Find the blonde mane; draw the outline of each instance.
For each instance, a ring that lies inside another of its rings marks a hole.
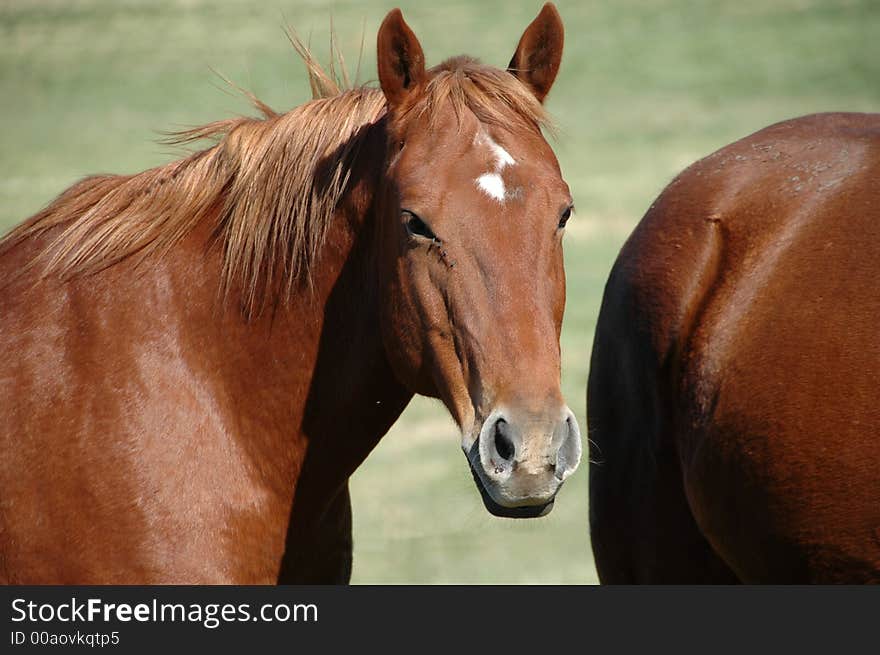
[[[364,87],[342,89],[339,80],[325,73],[299,41],[293,43],[306,63],[314,99],[281,115],[247,93],[262,117],[226,119],[173,135],[167,142],[183,144],[211,138],[216,144],[172,163],[129,176],[97,176],[84,179],[61,194],[51,204],[0,240],[0,254],[24,240],[44,236],[48,242],[31,264],[41,267],[41,276],[58,275],[64,279],[95,273],[132,256],[139,261],[166,253],[205,219],[223,251],[222,290],[241,288],[243,309],[249,315],[259,312],[271,294],[280,291],[285,297],[308,275],[347,184],[368,127],[384,116],[387,104],[380,89]],[[423,95],[407,113],[429,114],[449,102],[458,115],[470,110],[481,122],[506,124],[515,118],[537,129],[548,124],[545,112],[532,93],[510,73],[459,57],[434,68]]]

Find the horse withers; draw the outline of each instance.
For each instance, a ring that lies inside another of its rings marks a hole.
[[[817,114],[774,125],[730,145],[689,167],[662,192],[625,244],[607,282],[595,336],[588,388],[590,451],[590,519],[593,549],[601,581],[614,583],[659,582],[835,583],[880,581],[880,274],[880,114]]]
[[[554,81],[563,51],[563,28],[558,12],[548,3],[524,32],[506,71],[460,56],[427,71],[419,42],[397,9],[388,14],[378,33],[379,88],[340,89],[306,54],[317,99],[281,115],[253,98],[263,117],[219,121],[180,135],[181,142],[213,137],[217,145],[138,175],[87,177],[3,239],[0,250],[0,580],[10,583],[195,583],[346,582],[351,570],[351,511],[347,480],[417,392],[442,399],[460,428],[464,451],[488,510],[500,516],[535,516],[548,512],[561,485],[578,465],[581,449],[577,422],[561,397],[559,337],[565,294],[561,235],[573,203],[553,152],[541,134],[547,118],[542,104]]]

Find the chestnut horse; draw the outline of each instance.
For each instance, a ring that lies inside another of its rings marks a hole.
[[[332,90],[333,82],[309,60],[313,87],[327,95],[280,115],[255,100],[264,117],[221,121],[182,135],[182,141],[214,136],[219,143],[179,161],[135,175],[87,177],[6,237],[0,249],[0,417],[0,580],[9,583],[212,583],[347,582],[350,574],[352,542],[348,479],[417,392],[442,399],[460,428],[465,454],[489,511],[500,516],[535,516],[550,510],[557,490],[579,463],[581,443],[576,420],[561,397],[559,335],[564,303],[562,234],[572,203],[556,159],[540,130],[547,120],[542,104],[557,74],[563,46],[563,26],[555,8],[548,4],[524,32],[507,71],[461,57],[426,71],[421,45],[396,9],[387,15],[378,34],[379,89]]]
[[[590,516],[593,549],[601,581],[610,583],[663,582],[827,583],[880,581],[880,274],[880,115],[820,114],[779,123],[732,144],[689,167],[662,192],[623,247],[607,283],[595,336],[588,390],[588,412],[591,443]]]

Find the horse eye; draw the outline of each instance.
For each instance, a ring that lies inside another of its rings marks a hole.
[[[409,216],[406,226],[408,232],[411,236],[415,236],[433,240],[437,239],[435,235],[423,220],[411,211],[405,210],[403,212]]]
[[[558,224],[558,229],[564,229],[567,223],[571,216],[573,210],[573,206],[568,206],[563,212],[560,217]]]

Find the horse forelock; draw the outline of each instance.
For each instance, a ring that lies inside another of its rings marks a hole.
[[[510,128],[512,123],[521,129],[547,129],[552,132],[554,126],[545,108],[528,87],[508,71],[484,64],[466,55],[448,59],[428,72],[428,78],[421,92],[415,94],[412,102],[395,119],[395,123],[402,124],[417,117],[427,119],[432,126],[448,106],[459,120],[466,114],[473,114],[479,122],[490,125],[500,125]]]

